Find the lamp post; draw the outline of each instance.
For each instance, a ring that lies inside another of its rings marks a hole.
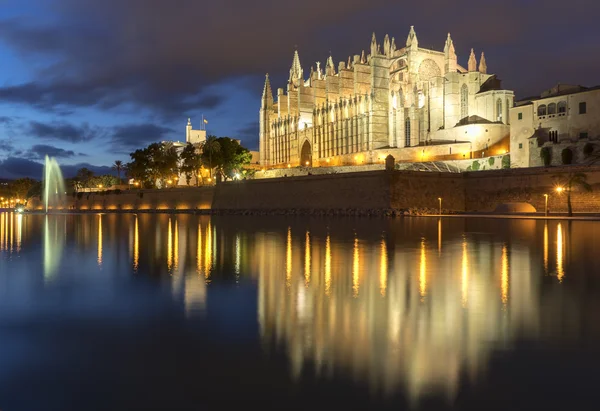
[[[439,213],[441,217],[442,214],[442,198],[440,197],[438,198],[439,202]]]
[[[549,198],[548,194],[544,194],[545,200],[545,216],[548,216],[548,198]]]

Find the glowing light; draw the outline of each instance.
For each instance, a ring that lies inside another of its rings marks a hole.
[[[326,238],[325,251],[325,289],[326,295],[330,295],[331,289],[331,249],[330,238],[329,233]]]
[[[358,296],[360,285],[360,269],[359,262],[360,264],[359,255],[359,242],[356,236],[354,241],[353,256],[353,274],[352,278],[353,290],[353,296],[356,297]]]
[[[559,186],[555,188],[556,192],[560,194],[564,191],[564,188],[560,186]]]
[[[464,307],[466,307],[468,300],[468,291],[469,271],[468,273],[469,266],[466,237],[462,244],[462,270],[461,283],[462,305]]]
[[[308,168],[309,165],[309,161],[306,161],[305,164]]]
[[[291,168],[291,164],[287,164],[287,167],[290,168]]]
[[[387,249],[385,239],[382,239],[381,244],[380,273],[380,291],[381,295],[385,297],[386,293],[387,286],[388,272],[388,262]]]
[[[426,251],[426,247],[425,240],[426,239],[422,238],[420,248],[420,259],[419,282],[419,289],[422,302],[427,294],[427,270]]]
[[[205,251],[204,255],[205,269],[205,279],[209,281],[212,267],[212,228],[210,220],[206,229]]]
[[[548,224],[549,223],[545,222],[544,229],[544,251],[543,249],[544,254],[543,259],[544,257],[544,271],[546,275],[548,274],[548,270],[549,246],[549,235]]]
[[[99,267],[101,267],[103,262],[103,243],[102,222],[102,215],[99,215],[98,230],[98,249],[97,253],[98,255],[97,260]]]
[[[235,179],[239,180],[240,179],[240,175],[241,174],[237,173],[234,175]]]
[[[306,286],[309,286],[311,278],[311,260],[310,237],[310,232],[308,231],[306,232],[305,241],[305,260],[304,264],[305,274],[305,282]]]
[[[508,253],[507,246],[504,244],[502,248],[501,273],[501,297],[503,305],[507,304],[509,296],[509,266]]]
[[[330,163],[330,159],[328,157],[326,160],[326,163],[330,164],[328,163]]]
[[[558,281],[562,283],[565,274],[564,269],[564,245],[562,227],[561,223],[559,223],[557,229],[557,246],[556,244],[557,249],[556,253],[557,257],[557,275]]]
[[[133,264],[133,268],[135,272],[137,272],[139,267],[139,230],[138,217],[137,214],[135,218],[134,229],[134,237]]]
[[[287,287],[290,287],[291,283],[292,265],[292,244],[291,227],[288,227],[287,235],[286,248],[286,283]]]

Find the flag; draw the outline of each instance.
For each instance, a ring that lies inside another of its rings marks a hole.
[[[208,124],[208,123],[207,119],[202,120],[204,121],[204,124]]]

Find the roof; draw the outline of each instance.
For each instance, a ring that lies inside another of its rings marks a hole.
[[[520,99],[516,102],[516,106],[521,106],[532,103],[534,101],[561,96],[569,95],[591,91],[600,90],[600,85],[595,86],[591,87],[587,87],[579,85],[574,85],[564,84],[558,83],[557,85],[551,88],[544,91],[538,96],[533,96]]]
[[[488,124],[503,123],[501,122],[494,122],[479,116],[475,115],[467,117],[466,117],[460,120],[455,126],[460,126],[472,124]]]

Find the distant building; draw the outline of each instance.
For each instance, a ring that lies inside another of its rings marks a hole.
[[[473,49],[470,54],[466,68],[459,64],[452,39],[448,34],[443,52],[420,47],[415,30],[411,27],[405,46],[397,49],[395,39],[386,35],[381,45],[373,34],[369,53],[356,54],[336,65],[331,55],[323,68],[318,61],[305,78],[297,50],[294,54],[286,89],[279,88],[274,99],[268,74],[265,81],[260,110],[260,161],[264,166],[291,165],[320,165],[349,164],[358,159],[364,163],[378,162],[383,150],[398,157],[406,153],[422,153],[421,149],[405,150],[419,146],[465,142],[472,152],[480,150],[484,153],[492,145],[509,140],[508,112],[513,103],[514,95],[512,91],[502,89],[500,80],[489,72],[483,52],[478,65]],[[441,148],[438,153],[453,154],[450,148]]]
[[[589,88],[577,85],[558,84],[554,87],[545,91],[539,96],[528,98],[518,101],[510,111],[511,159],[511,167],[532,167],[544,165],[540,154],[543,147],[549,147],[551,151],[552,165],[562,164],[562,151],[569,148],[573,153],[573,163],[583,164],[586,160],[586,150],[593,149],[594,152],[600,149],[600,95],[600,86]]]
[[[203,124],[200,130],[195,130],[192,128],[191,119],[188,118],[188,122],[186,126],[186,140],[185,138],[186,143],[199,144],[203,143],[206,139],[207,134]]]

